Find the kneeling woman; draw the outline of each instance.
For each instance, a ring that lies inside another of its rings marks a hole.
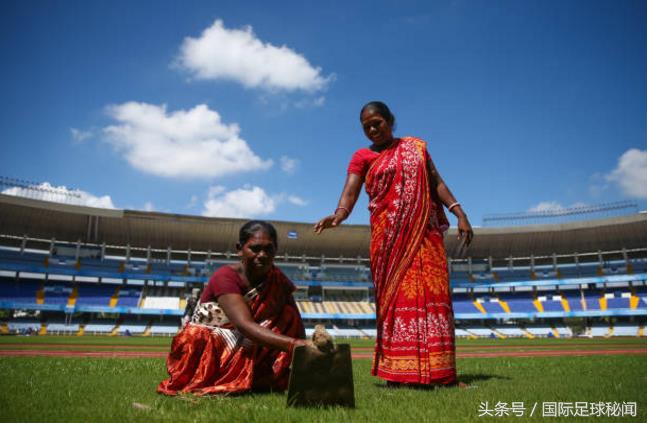
[[[241,227],[237,247],[241,262],[220,267],[213,275],[202,295],[191,320],[175,337],[167,361],[167,367],[170,377],[158,386],[158,392],[168,395],[189,392],[200,395],[248,392],[254,390],[283,390],[287,388],[292,349],[298,345],[306,345],[304,327],[292,294],[295,288],[291,281],[272,263],[277,247],[277,236],[275,228],[269,223],[261,221],[250,221]]]

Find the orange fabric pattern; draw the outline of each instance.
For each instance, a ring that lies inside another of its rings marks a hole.
[[[255,344],[230,325],[223,327],[213,327],[190,323],[175,336],[167,362],[169,378],[160,383],[156,391],[166,395],[175,395],[179,393],[192,393],[199,395],[243,393],[255,390],[283,390],[287,388],[291,358],[288,353]],[[274,267],[257,296],[249,305],[256,322],[271,330],[288,336],[302,338],[304,334],[304,327],[298,310],[291,296],[294,286],[278,268]]]
[[[369,210],[371,214],[371,269],[375,286],[378,337],[376,343],[372,373],[389,381],[420,384],[448,384],[456,382],[453,314],[442,234],[448,223],[441,206],[430,194],[426,143],[420,139],[409,137],[398,139],[372,163],[366,176],[366,190],[369,196]]]

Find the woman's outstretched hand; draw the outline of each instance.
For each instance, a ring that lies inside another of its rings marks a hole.
[[[326,229],[333,227],[337,227],[343,220],[342,216],[335,214],[327,216],[320,220],[314,227],[314,233],[318,234],[322,233]]]
[[[469,221],[465,215],[458,217],[458,223],[457,221],[458,231],[458,239],[464,242],[465,247],[469,246],[473,238],[473,230]]]

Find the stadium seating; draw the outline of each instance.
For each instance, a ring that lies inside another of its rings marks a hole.
[[[517,293],[503,293],[499,294],[499,298],[505,302],[509,306],[510,312],[517,313],[533,313],[538,310],[534,304],[534,297],[532,292],[519,292]]]
[[[118,333],[122,335],[129,333],[133,335],[140,335],[144,333],[148,327],[148,323],[139,321],[137,320],[131,319],[125,321],[118,326]]]
[[[232,261],[224,259],[213,260],[205,258],[190,261],[101,256],[74,257],[75,247],[56,250],[51,254],[45,250],[20,250],[0,245],[0,304],[9,311],[17,305],[30,310],[42,310],[52,314],[33,321],[7,320],[7,328],[27,329],[41,333],[130,334],[137,335],[152,334],[171,335],[177,332],[190,283],[205,283],[213,270]],[[470,273],[465,266],[451,272],[452,284],[466,284],[455,288],[452,297],[456,320],[463,325],[456,330],[457,335],[470,337],[573,336],[572,331],[559,320],[563,317],[579,316],[641,316],[647,308],[647,288],[644,274],[633,281],[630,276],[647,270],[647,256],[628,260],[597,260],[599,253],[589,253],[586,261],[552,264],[528,265],[527,258],[512,266],[490,267],[486,260],[474,261]],[[300,286],[295,295],[299,309],[306,317],[306,324],[310,326],[322,318],[335,324],[337,337],[376,336],[372,327],[355,328],[356,322],[374,322],[375,306],[368,265],[326,260],[313,264],[305,259],[286,263],[277,259],[277,266]],[[642,316],[637,325],[628,317],[620,318],[615,324],[596,323],[587,330],[590,336],[634,336],[644,333]],[[109,321],[94,318],[99,315],[85,315],[88,324],[64,322],[62,315],[71,312],[102,313],[111,312],[125,320]],[[551,319],[549,324],[527,326],[500,324],[500,319],[507,314],[515,317]],[[149,324],[150,318],[158,312],[170,321]]]
[[[141,288],[129,287],[126,286],[121,288],[118,295],[118,301],[117,305],[125,307],[138,307],[140,299],[142,292]]]
[[[78,283],[78,296],[76,300],[76,305],[86,305],[109,306],[111,299],[115,292],[116,286],[112,285],[88,283]]]
[[[494,330],[499,333],[506,337],[527,337],[527,334],[520,328],[512,325],[506,326],[502,326],[498,325],[493,327]]]
[[[84,333],[87,335],[102,335],[111,334],[114,329],[116,324],[114,321],[108,322],[101,320],[94,320],[86,324],[84,328]]]
[[[629,336],[633,337],[638,336],[639,329],[639,325],[625,324],[617,324],[613,328],[612,336]]]
[[[42,326],[40,322],[32,319],[16,319],[11,321],[7,322],[8,330],[9,328],[10,333],[22,333],[22,334],[31,332],[35,334],[39,332]]]
[[[73,334],[77,334],[80,328],[80,324],[78,323],[67,324],[61,321],[55,322],[49,321],[46,326],[47,334],[64,334],[68,335]]]
[[[180,329],[179,324],[167,323],[153,323],[150,327],[150,334],[154,336],[174,336]]]
[[[45,285],[43,290],[44,292],[44,299],[46,304],[67,305],[70,297],[73,291],[72,285],[60,282],[56,282]]]
[[[552,327],[543,325],[526,325],[525,330],[531,334],[536,337],[555,337],[555,332]]]
[[[469,334],[477,337],[481,337],[496,338],[497,336],[495,332],[491,329],[487,327],[475,326],[467,326],[462,328]]]
[[[542,304],[544,312],[548,312],[555,311],[561,312],[565,311],[562,303],[562,299],[561,295],[554,295],[552,292],[550,295],[544,296],[539,299]]]
[[[7,278],[0,278],[0,296],[3,300],[18,303],[37,303],[37,293],[42,282],[28,279],[22,279],[18,281]]]
[[[593,325],[592,325],[589,330],[588,332],[590,336],[595,337],[606,337],[610,335],[611,331],[609,324],[597,323]]]

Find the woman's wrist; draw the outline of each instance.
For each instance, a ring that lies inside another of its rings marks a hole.
[[[342,218],[342,219],[346,219],[350,214],[350,210],[348,208],[341,206],[336,208],[333,214]]]
[[[463,218],[467,217],[460,204],[459,204],[456,206],[452,207],[452,208],[450,211],[458,218]]]

